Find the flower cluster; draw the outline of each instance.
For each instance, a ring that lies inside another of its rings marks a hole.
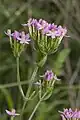
[[[48,97],[50,97],[52,93],[54,86],[55,81],[57,80],[61,80],[59,79],[58,79],[56,75],[54,74],[52,70],[48,70],[43,74],[45,75],[42,75],[39,77],[43,79],[39,80],[39,82],[36,82],[35,85],[38,85],[39,88],[43,90],[41,90],[44,94],[47,90],[48,94]],[[47,99],[48,99],[48,98],[47,97]]]
[[[79,120],[80,118],[80,111],[76,109],[77,110],[73,110],[70,108],[68,109],[64,109],[64,111],[63,112],[59,111],[61,114],[62,120],[72,120],[76,119]]]
[[[31,19],[29,19],[27,24],[23,24],[23,26],[27,26],[29,31],[28,35],[27,33],[26,35],[24,31],[20,32],[19,32],[15,30],[12,34],[11,31],[12,30],[7,30],[9,31],[5,32],[7,36],[8,35],[10,39],[11,48],[12,46],[14,50],[14,47],[12,39],[17,42],[24,45],[25,44],[30,44],[28,43],[32,40],[30,39],[34,40],[34,45],[35,49],[36,49],[42,53],[44,54],[42,55],[46,55],[54,53],[58,48],[63,38],[66,35],[67,31],[67,30],[64,26],[64,28],[60,25],[58,26],[53,23],[49,23],[46,21],[42,19],[38,19],[40,20],[29,18]]]
[[[61,42],[62,38],[66,35],[67,31],[67,30],[64,26],[64,28],[61,26],[60,25],[58,26],[53,23],[49,23],[46,21],[42,19],[36,20],[38,19],[30,19],[32,18],[29,19],[27,24],[23,24],[23,26],[27,26],[29,29],[29,33],[32,39],[36,40],[36,46],[37,44],[36,49],[37,47],[39,51],[40,50],[43,54],[50,54],[56,51],[58,47]]]
[[[59,80],[55,74],[54,74],[52,70],[47,70],[43,76],[42,76],[44,80],[43,81],[44,85],[46,82],[47,87],[46,85],[47,89],[49,87],[53,88],[55,81],[58,80],[59,82],[60,78]]]
[[[42,80],[46,82],[47,82],[56,80],[61,80],[59,79],[58,79],[56,75],[54,74],[52,70],[47,70],[44,75],[39,76],[44,79]],[[39,84],[41,83],[37,82],[34,84],[41,85]],[[51,83],[52,82],[50,82],[50,83]]]
[[[40,77],[43,79],[39,80],[40,81],[35,83],[37,86],[38,84],[39,90],[39,99],[42,95],[43,94],[46,92],[47,92],[47,96],[46,94],[45,99],[46,101],[52,94],[54,86],[54,84],[56,80],[61,80],[57,78],[55,74],[54,74],[52,70],[47,70],[44,75],[40,76]]]
[[[34,29],[33,33],[34,32],[37,30],[41,31],[41,33],[51,37],[51,38],[60,37],[62,36],[63,38],[67,32],[67,29],[62,27],[63,26],[58,26],[53,23],[52,24],[47,22],[48,21],[46,21],[42,19],[36,20],[38,19],[30,19],[32,18],[29,19],[27,24],[23,24],[23,26],[33,27],[34,28],[33,31]]]
[[[4,33],[9,36],[10,40],[10,44],[14,55],[16,58],[16,56],[20,56],[21,52],[24,50],[24,46],[25,44],[29,44],[29,43],[31,40],[29,34],[25,34],[25,32],[24,31],[20,32],[16,31],[16,30],[12,33],[11,34],[11,30],[8,29],[7,32]]]
[[[29,44],[30,38],[29,39],[29,34],[25,34],[25,32],[24,31],[20,32],[19,32],[15,30],[12,34],[10,30],[8,30],[6,34],[6,31],[5,34],[9,36],[10,37],[11,37],[15,40],[16,40],[22,44]]]
[[[43,81],[50,81],[54,79],[57,80],[61,80],[57,78],[55,74],[54,74],[52,70],[47,70],[44,75],[39,76],[41,77],[45,80]]]

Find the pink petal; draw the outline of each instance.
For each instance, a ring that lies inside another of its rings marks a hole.
[[[12,112],[7,110],[5,110],[8,115],[12,115]]]
[[[15,113],[15,116],[19,116],[21,114]]]

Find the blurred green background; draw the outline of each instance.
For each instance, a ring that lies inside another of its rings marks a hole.
[[[6,109],[15,108],[19,112],[21,111],[23,103],[23,101],[17,86],[16,81],[16,62],[11,50],[8,39],[4,33],[7,29],[18,30],[24,30],[24,28],[20,25],[27,22],[28,18],[32,17],[38,19],[42,18],[48,21],[49,22],[53,22],[56,24],[66,26],[66,27],[68,31],[68,36],[71,36],[69,37],[65,37],[60,46],[58,51],[54,54],[50,55],[44,68],[40,68],[40,69],[36,78],[37,79],[38,79],[38,75],[41,75],[47,69],[53,69],[53,70],[61,80],[61,81],[56,84],[54,89],[53,94],[50,99],[42,103],[36,113],[33,119],[34,120],[59,120],[60,118],[60,114],[59,116],[58,110],[62,110],[67,107],[68,108],[70,107],[74,109],[76,108],[80,109],[80,1],[78,0],[13,0],[15,1],[9,0],[0,0],[0,119],[3,120],[8,120],[8,115],[6,115],[5,110]],[[28,84],[27,83],[31,75],[34,68],[35,54],[32,49],[30,45],[26,51],[21,55],[20,64],[21,81],[22,81],[24,85],[23,86],[24,92],[26,92]],[[23,120],[27,120],[37,102],[37,98],[33,99],[35,100],[29,102],[26,106],[23,117]],[[20,119],[17,116],[16,120]]]

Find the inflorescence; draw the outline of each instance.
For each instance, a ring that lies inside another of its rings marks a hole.
[[[20,42],[22,44],[29,44],[29,41],[31,41],[30,38],[29,34],[25,34],[25,32],[24,31],[20,32],[16,31],[16,30],[12,33],[11,34],[11,30],[9,30],[6,32],[4,33],[10,37],[13,37],[11,38],[18,41],[16,42]]]
[[[64,28],[60,25],[58,26],[53,23],[49,23],[46,21],[42,19],[38,19],[40,20],[29,18],[31,19],[29,19],[27,24],[23,24],[24,27],[28,27],[29,32],[31,39],[36,40],[35,42],[36,44],[35,43],[35,48],[41,52],[42,53],[46,55],[46,54],[50,54],[54,53],[57,49],[62,40],[62,38],[66,35],[67,31],[67,30],[64,26]]]
[[[62,26],[58,26],[53,23],[52,24],[47,22],[48,21],[46,21],[42,19],[36,20],[38,19],[30,19],[32,18],[29,19],[27,24],[23,24],[23,26],[28,26],[29,28],[33,27],[32,29],[34,30],[32,31],[33,33],[37,31],[36,30],[40,31],[41,33],[47,36],[50,36],[52,38],[60,37],[64,37],[67,32],[67,30],[64,26],[64,29]],[[30,30],[31,29],[29,29],[29,30]],[[31,34],[31,31],[30,32]]]
[[[14,43],[18,42],[19,43],[24,45],[25,44],[29,44],[29,43],[32,39],[34,43],[33,47],[34,45],[35,50],[39,51],[40,52],[44,55],[52,54],[52,53],[56,52],[56,51],[58,48],[64,36],[66,36],[67,31],[66,27],[62,27],[61,25],[58,26],[53,23],[49,23],[46,21],[42,19],[38,19],[40,20],[30,18],[27,23],[28,24],[24,24],[22,25],[28,28],[28,32],[30,32],[26,34],[24,31],[20,32],[16,31],[16,30],[12,33],[11,34],[11,30],[9,30],[6,32],[5,33],[9,36],[10,40],[11,47],[13,47],[13,50],[15,48]],[[20,49],[19,51],[16,51],[20,53],[18,54],[19,53],[15,53],[14,56],[16,56],[16,54],[20,55],[21,51]],[[16,39],[16,42],[13,42],[12,39],[15,41]]]
[[[20,56],[20,55],[22,52],[23,50],[24,52],[24,48],[25,44],[29,44],[29,43],[31,40],[29,34],[30,33],[26,34],[24,31],[20,32],[19,32],[15,30],[12,34],[10,29],[8,29],[6,33],[5,31],[5,34],[9,36],[11,48],[12,48],[13,53],[15,57]]]
[[[70,108],[68,109],[64,109],[63,113],[62,111],[58,111],[61,113],[62,120],[79,120],[80,118],[80,111],[76,109],[77,110],[73,110]]]

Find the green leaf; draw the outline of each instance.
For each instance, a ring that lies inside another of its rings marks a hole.
[[[14,105],[13,106],[13,101],[9,92],[7,89],[3,89],[2,87],[1,91],[4,95],[8,104],[9,109],[12,109]]]
[[[63,65],[66,59],[70,52],[70,49],[68,47],[67,49],[63,49],[58,55],[55,61],[54,62],[54,71],[58,76],[62,70]]]

